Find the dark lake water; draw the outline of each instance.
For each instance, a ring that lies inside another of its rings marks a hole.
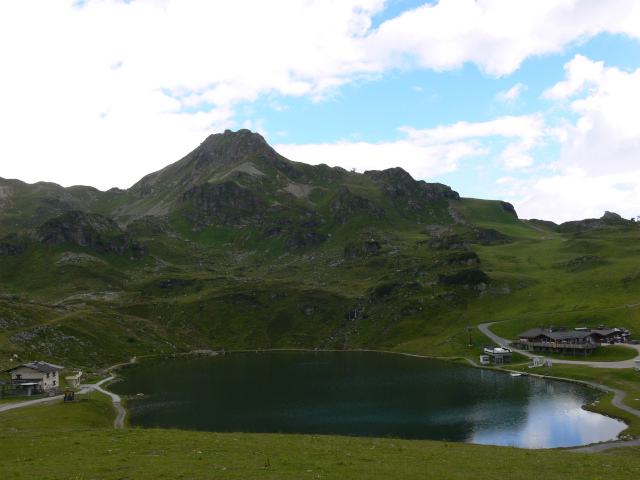
[[[430,439],[536,448],[576,446],[613,439],[626,427],[622,422],[583,410],[581,406],[598,398],[598,393],[592,389],[568,383],[523,376],[514,378],[504,373],[477,369],[426,359],[366,352],[327,352],[323,353],[290,353],[234,354],[222,357],[162,360],[124,371],[125,380],[109,387],[116,393],[126,395],[145,393],[144,397],[128,402],[132,424],[147,427],[182,428],[210,431],[225,431],[303,433]]]

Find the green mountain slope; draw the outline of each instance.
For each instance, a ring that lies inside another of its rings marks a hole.
[[[10,354],[83,366],[101,366],[139,355],[204,349],[281,348],[329,349],[360,348],[394,350],[424,354],[476,355],[476,350],[468,347],[468,326],[491,320],[513,318],[522,325],[540,321],[537,315],[555,314],[554,322],[566,324],[593,322],[622,326],[640,334],[640,326],[634,309],[602,310],[609,307],[637,303],[640,269],[637,225],[609,214],[599,221],[560,226],[548,222],[519,220],[513,207],[505,202],[465,199],[445,185],[416,181],[400,168],[358,174],[343,169],[297,163],[278,155],[259,135],[243,130],[209,136],[199,147],[179,161],[145,177],[129,189],[100,192],[89,187],[64,188],[50,184],[29,185],[13,180],[0,180],[0,367]]]

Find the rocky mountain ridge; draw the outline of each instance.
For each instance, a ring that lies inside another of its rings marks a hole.
[[[635,254],[636,227],[612,213],[599,220],[560,226],[542,221],[523,223],[510,203],[462,198],[447,185],[417,181],[399,167],[356,174],[341,168],[293,162],[279,155],[257,134],[244,130],[212,135],[182,159],[143,178],[129,189],[101,192],[90,187],[65,188],[47,183],[30,184],[0,178],[0,354],[11,352],[79,365],[113,363],[135,355],[188,351],[195,349],[379,348],[425,354],[444,350],[468,337],[467,325],[476,318],[492,318],[505,308],[528,315],[540,309],[539,297],[563,305],[586,283],[582,278],[606,270],[623,296],[634,294],[639,273],[626,270],[627,256]],[[596,297],[581,292],[579,299]]]

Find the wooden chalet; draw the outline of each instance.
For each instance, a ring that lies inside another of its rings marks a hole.
[[[557,353],[564,354],[588,356],[599,346],[601,342],[598,334],[590,329],[568,330],[564,327],[557,329],[553,327],[545,327],[540,327],[531,329],[518,335],[519,339],[519,345],[525,350]]]
[[[617,328],[610,329],[601,325],[597,328],[589,329],[582,329],[584,330],[591,331],[594,335],[594,340],[599,343],[628,343],[630,334],[629,330]]]

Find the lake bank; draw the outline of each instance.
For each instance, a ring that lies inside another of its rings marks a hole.
[[[134,395],[128,404],[132,425],[223,431],[271,432],[376,436],[392,436],[404,438],[443,439],[539,448],[578,446],[615,438],[626,426],[610,419],[581,409],[582,404],[596,402],[599,395],[592,389],[525,376],[515,379],[496,371],[478,370],[455,364],[401,355],[385,356],[370,352],[330,352],[296,353],[271,352],[260,354],[234,354],[209,359],[205,358],[162,360],[125,372],[125,381],[111,386],[111,390],[122,395]]]

